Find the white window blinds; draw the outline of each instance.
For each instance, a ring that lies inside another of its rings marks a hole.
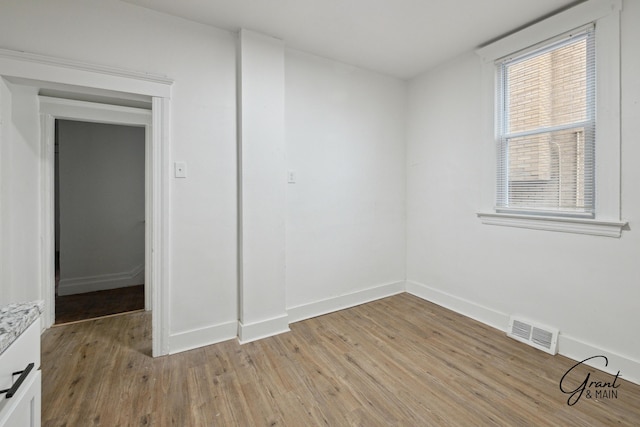
[[[590,26],[534,48],[497,61],[498,73],[498,153],[497,210],[533,214],[568,215],[593,217],[595,202],[595,56],[594,27]]]

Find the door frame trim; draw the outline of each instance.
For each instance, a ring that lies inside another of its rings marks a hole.
[[[42,230],[43,257],[41,263],[42,267],[43,293],[46,306],[46,316],[45,322],[49,325],[55,323],[55,294],[50,285],[52,275],[50,271],[55,270],[51,260],[52,236],[55,244],[55,214],[51,217],[52,208],[55,198],[55,169],[54,165],[55,123],[57,119],[107,124],[141,127],[145,129],[145,238],[145,276],[151,276],[152,265],[151,261],[152,235],[150,231],[154,221],[149,215],[152,202],[151,186],[150,184],[152,160],[152,111],[147,109],[125,107],[99,103],[80,101],[44,96],[39,96],[41,123],[41,152],[43,156],[42,171],[42,213],[43,217]],[[152,307],[152,277],[146,277],[144,285],[145,299],[145,310],[150,311]],[[54,233],[50,232],[53,226]]]
[[[39,87],[51,87],[74,93],[97,93],[117,98],[131,95],[138,98],[143,97],[151,101],[151,121],[146,143],[147,180],[146,203],[149,207],[146,213],[146,228],[150,245],[146,250],[145,262],[151,282],[152,340],[152,356],[169,354],[169,314],[168,305],[170,266],[169,252],[170,234],[170,116],[172,79],[163,76],[86,63],[59,58],[4,49],[0,49],[0,78],[17,79],[19,83]],[[53,135],[48,135],[46,130],[51,129],[55,119],[53,114],[41,114],[41,148],[40,193],[41,205],[39,209],[41,242],[37,251],[41,264],[40,296],[45,300],[44,327],[50,327],[53,322],[53,312],[51,308],[54,285],[54,255],[55,251],[53,203]]]

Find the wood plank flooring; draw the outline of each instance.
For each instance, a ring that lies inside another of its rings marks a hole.
[[[640,386],[618,379],[617,398],[581,398],[573,407],[567,404],[568,395],[559,390],[559,380],[576,362],[561,356],[551,356],[508,338],[503,333],[406,293],[294,324],[289,333],[242,345],[233,340],[170,356],[151,358],[151,325],[149,313],[137,313],[51,328],[43,335],[42,362],[43,386],[43,426],[388,426],[527,426],[581,426],[640,425]],[[581,365],[571,375],[565,387],[575,389],[589,373],[592,380],[613,381],[614,377]]]
[[[128,287],[99,291],[63,296],[56,296],[55,303],[55,325],[80,321],[94,318],[144,309],[144,285],[137,285]]]

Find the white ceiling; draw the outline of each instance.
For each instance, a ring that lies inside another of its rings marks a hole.
[[[231,31],[245,28],[283,39],[288,47],[402,78],[410,78],[460,54],[538,20],[570,5],[581,2],[574,0],[179,0],[122,0],[130,3]]]

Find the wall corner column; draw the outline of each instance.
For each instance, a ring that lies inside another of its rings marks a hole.
[[[244,343],[289,331],[285,289],[285,236],[286,190],[284,83],[284,41],[243,29],[239,35],[238,92],[239,230],[239,308],[238,340]]]

